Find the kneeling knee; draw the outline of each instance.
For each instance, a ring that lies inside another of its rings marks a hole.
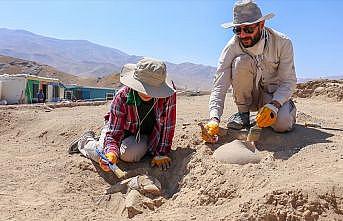
[[[294,124],[295,123],[290,121],[292,120],[288,119],[283,119],[285,120],[281,120],[277,121],[274,125],[272,125],[273,130],[280,133],[287,132],[293,130]]]

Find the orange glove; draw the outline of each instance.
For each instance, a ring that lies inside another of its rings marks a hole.
[[[206,142],[212,143],[216,143],[218,140],[219,127],[219,123],[215,120],[211,120],[204,126],[201,124],[199,124],[202,130],[202,139]]]
[[[206,129],[208,134],[211,136],[213,136],[218,135],[219,131],[219,124],[218,122],[214,120],[210,120],[205,126],[205,130]]]
[[[272,125],[276,122],[278,110],[279,109],[272,104],[270,103],[265,105],[259,110],[259,111],[256,117],[256,122],[257,126],[261,128],[268,127]]]
[[[163,170],[167,170],[171,165],[171,158],[170,158],[167,156],[157,156],[153,157],[153,158],[151,162],[151,165],[152,167],[156,165],[157,166],[161,169]]]
[[[111,164],[116,164],[118,162],[118,158],[116,154],[113,152],[109,152],[105,154],[105,155],[109,162],[113,163]],[[105,162],[99,157],[98,161],[101,168],[106,172],[111,172],[111,170],[106,162]]]

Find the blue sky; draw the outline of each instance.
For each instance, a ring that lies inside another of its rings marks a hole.
[[[129,54],[148,56],[162,59],[177,63],[190,62],[216,66],[219,55],[226,42],[232,37],[232,31],[221,28],[219,24],[232,20],[232,7],[235,1],[231,0],[111,0],[87,1],[75,0],[15,1],[2,1],[0,3],[1,10],[0,17],[0,27],[12,29],[22,29],[46,36],[62,39],[79,39],[88,40],[95,43],[119,49]],[[272,12],[277,15],[271,20],[267,21],[266,25],[286,34],[292,39],[295,53],[295,60],[298,77],[313,77],[339,75],[343,75],[343,30],[341,22],[343,17],[343,0],[257,0],[263,14]]]

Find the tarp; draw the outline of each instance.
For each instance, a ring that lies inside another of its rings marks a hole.
[[[32,103],[32,100],[34,96],[33,91],[33,84],[38,84],[41,82],[38,80],[27,80],[26,88],[25,90],[25,94],[27,98],[27,101],[29,104]]]

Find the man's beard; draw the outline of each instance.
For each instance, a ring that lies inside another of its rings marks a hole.
[[[248,48],[253,46],[260,40],[262,35],[262,32],[259,27],[259,31],[257,35],[256,33],[256,36],[252,37],[242,38],[240,38],[240,40],[244,48]],[[242,40],[244,40],[245,39],[250,39],[251,41],[252,42],[248,45],[244,45]]]

